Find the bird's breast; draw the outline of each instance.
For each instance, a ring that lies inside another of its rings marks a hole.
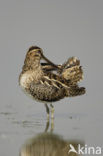
[[[19,82],[21,87],[25,89],[29,89],[31,83],[34,81],[34,83],[38,83],[38,82],[41,78],[43,73],[41,71],[35,70],[35,72],[30,70],[31,71],[26,71],[26,72],[20,75],[20,77]]]
[[[26,72],[20,75],[20,79],[19,82],[21,87],[25,89],[27,89],[33,80],[34,80],[33,73],[32,73],[28,71],[29,72]]]

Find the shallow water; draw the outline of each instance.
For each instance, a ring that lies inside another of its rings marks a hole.
[[[16,106],[16,107],[11,104],[12,105],[7,105],[6,104],[2,111],[2,109],[0,109],[0,155],[2,156],[6,156],[8,152],[10,154],[8,155],[13,155],[17,156],[21,150],[21,149],[23,145],[27,140],[35,137],[40,133],[44,133],[45,131],[46,126],[47,122],[45,108],[43,104],[37,103],[35,101],[34,105],[32,102],[34,101],[30,100],[32,104],[22,104],[20,109],[20,105]],[[102,114],[85,113],[80,111],[81,112],[72,109],[75,106],[71,106],[71,104],[70,103],[66,104],[67,103],[58,102],[60,103],[54,104],[55,108],[55,116],[54,123],[50,120],[48,131],[50,133],[52,129],[52,134],[55,134],[63,138],[63,140],[67,141],[67,139],[70,143],[70,139],[71,140],[75,142],[78,142],[78,144],[81,144],[81,142],[89,146],[102,146],[102,136],[103,128],[102,124],[103,122],[103,118]],[[69,109],[69,108],[70,105],[71,110],[66,110]],[[76,106],[77,104],[74,105]]]

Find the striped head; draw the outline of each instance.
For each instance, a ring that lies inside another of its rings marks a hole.
[[[26,55],[26,59],[28,59],[30,61],[40,60],[42,57],[43,53],[42,49],[36,46],[31,46],[33,47],[30,47]]]
[[[43,59],[44,60],[53,66],[57,68],[59,68],[47,58],[43,55],[43,51],[40,47],[34,46],[32,46],[32,48],[31,46],[27,52],[26,57],[24,63],[26,66],[26,67],[29,66],[30,67],[31,65],[31,67],[35,66],[40,65],[40,60]]]

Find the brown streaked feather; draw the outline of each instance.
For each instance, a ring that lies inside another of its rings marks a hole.
[[[53,85],[48,85],[48,84],[44,82],[44,84],[39,84],[41,83],[35,84],[33,81],[30,86],[30,87],[29,91],[32,96],[36,99],[41,101],[45,101],[50,102],[57,101],[65,97],[66,95],[66,90],[65,88],[61,88],[61,89],[52,84]]]
[[[64,79],[62,76],[54,74],[55,73],[48,72],[46,74],[45,72],[44,78],[49,80],[50,81],[55,83],[60,86],[67,88],[70,87],[71,83],[71,81],[69,80]]]
[[[69,87],[66,86],[66,88],[64,85],[57,81],[50,80],[49,78],[45,77],[43,77],[41,81],[36,84],[34,83],[36,82],[33,82],[31,83],[29,91],[32,96],[36,99],[42,101],[46,101],[50,102],[57,101],[65,97],[71,97],[81,95],[85,93],[85,89],[84,87],[80,87],[79,89],[78,85],[73,86]]]
[[[62,67],[63,69],[61,74],[63,77],[64,78],[67,80],[70,80],[71,81],[73,85],[77,84],[79,81],[83,79],[83,71],[81,65],[80,67],[80,62],[77,58],[73,57],[69,59],[68,60],[65,64],[64,63]]]
[[[70,57],[62,66],[62,68],[71,67],[76,65],[80,65],[80,60],[79,60],[75,57]]]

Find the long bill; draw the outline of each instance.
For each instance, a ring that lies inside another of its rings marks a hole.
[[[51,65],[58,69],[60,69],[60,67],[52,62],[47,58],[43,55],[42,54],[42,58]]]

